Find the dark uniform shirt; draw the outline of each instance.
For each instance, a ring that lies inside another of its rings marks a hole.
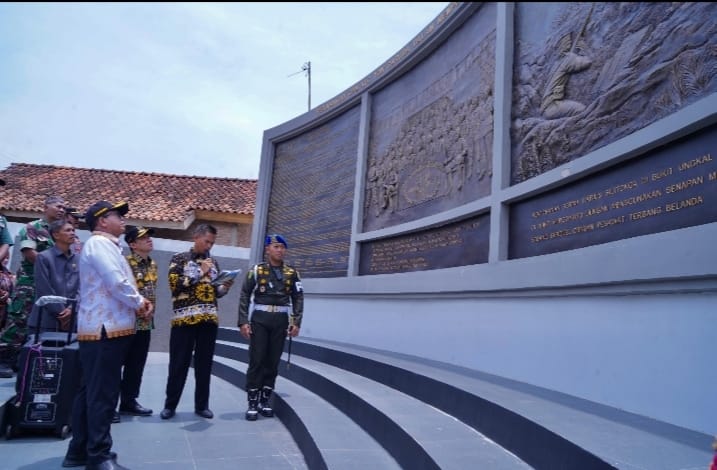
[[[303,315],[303,309],[304,299],[300,276],[297,270],[288,265],[284,264],[280,267],[272,267],[267,263],[262,263],[254,266],[247,274],[240,295],[238,325],[249,323],[249,311],[250,303],[257,305],[292,306],[290,323],[300,328]]]

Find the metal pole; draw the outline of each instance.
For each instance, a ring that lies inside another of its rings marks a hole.
[[[303,69],[307,72],[308,82],[308,109],[310,112],[311,106],[311,62],[309,61],[304,65]]]
[[[311,63],[312,62],[308,61],[303,64],[301,70],[287,76],[290,77],[297,74],[302,72],[306,72],[308,79],[308,110],[311,111]]]

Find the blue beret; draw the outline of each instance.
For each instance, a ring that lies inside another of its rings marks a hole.
[[[284,237],[278,234],[273,234],[271,235],[267,235],[265,239],[265,245],[269,245],[273,243],[279,243],[283,244],[288,249],[288,245]]]

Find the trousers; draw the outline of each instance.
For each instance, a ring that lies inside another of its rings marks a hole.
[[[249,343],[249,363],[246,376],[246,390],[259,389],[265,386],[273,389],[278,372],[278,367],[285,343],[289,321],[287,313],[275,312],[267,312],[256,310],[252,313],[251,322],[252,333]]]
[[[195,395],[194,400],[195,410],[201,410],[208,409],[210,382],[213,358],[218,329],[218,325],[210,322],[203,322],[193,325],[173,326],[170,331],[169,361],[165,403],[164,408],[175,410],[180,400],[186,381],[188,371],[193,358],[195,382]]]

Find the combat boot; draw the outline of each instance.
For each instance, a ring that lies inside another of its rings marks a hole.
[[[263,417],[273,417],[274,413],[269,403],[269,400],[272,394],[272,387],[264,386],[261,391],[261,395],[259,401],[259,410]]]
[[[259,389],[249,389],[247,394],[248,398],[248,408],[245,415],[246,420],[250,421],[254,421],[258,419],[258,415],[259,393],[260,395]]]

